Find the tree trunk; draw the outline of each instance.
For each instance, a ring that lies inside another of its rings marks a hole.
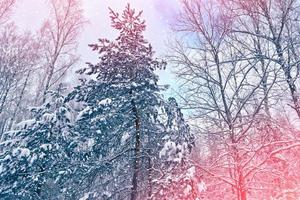
[[[133,173],[132,183],[131,198],[129,199],[133,200],[137,200],[138,192],[138,180],[139,174],[140,168],[139,170],[140,164],[140,150],[141,146],[140,135],[141,121],[136,105],[134,100],[132,100],[131,103],[133,108],[132,108],[134,116],[135,116],[135,127],[136,131],[135,140],[134,157],[133,168],[134,172]]]
[[[50,83],[51,80],[53,75],[54,69],[54,68],[52,65],[50,68],[50,71],[47,77],[45,88],[43,94],[42,101],[43,105],[46,101],[46,96],[49,89]]]
[[[19,99],[15,108],[12,116],[11,119],[8,129],[9,130],[11,130],[13,123],[14,125],[14,120],[15,120],[18,110],[22,102],[23,97],[25,93],[25,90],[27,86],[31,71],[32,70],[29,70],[26,77],[21,93],[19,97]]]
[[[264,95],[264,109],[266,114],[270,119],[271,115],[269,104],[268,87],[268,73],[266,73],[267,68],[266,65],[264,58],[263,60],[263,55],[261,45],[261,41],[259,37],[258,36],[256,42],[255,40],[256,46],[256,51],[259,56],[259,60],[261,64],[261,72],[263,76],[262,79],[262,84]],[[258,35],[262,34],[261,33],[258,26],[256,26],[257,31],[255,33]]]
[[[242,174],[240,174],[239,177],[239,181],[238,190],[239,190],[238,192],[239,200],[247,200],[247,194],[245,188],[245,182],[244,178]]]
[[[284,72],[285,77],[287,84],[288,84],[292,99],[294,105],[293,107],[297,114],[300,119],[300,111],[299,98],[297,93],[297,89],[294,81],[291,75],[291,70],[289,66],[284,63],[283,51],[281,46],[278,41],[276,44],[275,42],[276,49],[279,59],[279,64],[280,64],[282,69]]]
[[[11,87],[9,86],[8,86],[5,91],[4,96],[2,99],[0,107],[0,113],[2,113],[4,108],[4,106],[6,102],[8,95],[8,94],[10,91]]]
[[[280,66],[284,73],[285,77],[287,83],[291,94],[292,100],[294,105],[293,108],[296,112],[298,116],[299,119],[300,117],[300,112],[299,97],[298,97],[296,85],[291,75],[291,68],[286,62],[283,54],[284,50],[281,43],[282,39],[281,37],[282,35],[280,34],[276,35],[276,30],[273,25],[270,15],[266,10],[265,13],[264,13],[267,19],[269,26],[269,28],[273,37],[273,43],[276,49],[276,52],[279,59],[278,62]]]
[[[152,198],[152,166],[153,168],[152,164],[151,155],[151,151],[150,149],[147,151],[148,155],[148,159],[147,157],[148,161],[147,165],[148,177],[148,200],[151,200]]]

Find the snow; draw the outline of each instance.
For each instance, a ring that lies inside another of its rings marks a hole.
[[[277,154],[273,156],[277,158],[277,159],[285,161],[286,159],[284,155],[282,154]]]
[[[30,153],[30,150],[26,148],[21,148],[20,157],[29,157]]]
[[[106,191],[102,194],[109,198],[113,195],[109,192],[107,191]]]
[[[11,159],[11,156],[10,155],[6,155],[3,159],[5,161],[7,161]]]
[[[0,146],[12,146],[16,144],[19,140],[17,139],[10,139],[6,140],[0,143]]]
[[[122,78],[122,75],[121,74],[117,74],[116,77],[118,78]]]
[[[42,117],[41,121],[45,123],[49,123],[53,122],[54,118],[55,120],[55,115],[52,113],[45,113]]]
[[[65,174],[67,172],[63,171],[59,171],[58,174],[61,175]]]
[[[166,140],[170,138],[170,136],[169,135],[165,135],[162,139],[162,140]]]
[[[52,145],[50,144],[44,144],[40,145],[40,148],[46,151],[51,150],[52,149]]]
[[[87,143],[87,147],[90,148],[94,146],[95,144],[95,140],[93,138],[89,138],[91,139],[88,139]]]
[[[62,104],[64,101],[65,100],[61,97],[60,97],[56,99],[55,102],[57,104]]]
[[[198,182],[197,188],[198,186],[198,191],[201,192],[203,192],[207,190],[206,184],[202,181],[199,183]]]
[[[39,158],[41,158],[41,159],[45,157],[46,155],[43,151],[41,154],[40,152]]]
[[[88,200],[89,196],[90,193],[85,193],[84,196],[79,199],[80,200]]]
[[[176,145],[175,143],[171,141],[167,141],[164,146],[162,150],[160,151],[159,156],[161,158],[165,156],[167,156],[171,154],[175,151],[176,153]]]
[[[34,119],[29,119],[31,120],[26,120],[19,123],[15,125],[14,129],[16,130],[20,130],[30,128],[36,123],[36,120]]]
[[[196,170],[195,166],[193,166],[187,170],[187,175],[189,178],[193,178],[195,176]]]
[[[4,165],[0,165],[0,174],[4,172],[5,170],[3,166]]]
[[[182,152],[178,152],[180,153],[177,153],[176,157],[172,158],[174,159],[170,159],[168,160],[173,160],[171,161],[179,163],[183,160],[183,156]]]
[[[36,159],[37,161],[37,155],[35,153],[31,158],[29,164],[32,165],[33,164]]]
[[[132,83],[131,85],[134,87],[137,87],[137,83],[133,82]]]
[[[168,160],[166,161],[171,161],[180,163],[184,157],[186,149],[186,145],[182,144],[184,145],[177,144],[176,146],[176,143],[169,140],[165,143],[165,144],[163,148],[159,153],[159,156],[160,158],[164,157]]]
[[[155,81],[151,79],[149,82],[150,85],[155,85]]]
[[[82,150],[85,151],[90,151],[95,144],[96,143],[94,139],[92,138],[87,139],[86,141],[82,142],[80,142],[76,148],[78,152]]]
[[[14,156],[18,156],[20,158],[25,157],[29,157],[30,155],[30,150],[27,148],[15,148],[14,150],[13,148],[12,155]]]
[[[71,118],[71,113],[69,112],[68,111],[65,107],[60,107],[59,109],[59,113],[65,114],[64,115],[69,121]]]
[[[192,189],[193,188],[189,185],[187,185],[187,186],[184,190],[184,194],[187,195],[191,193]]]
[[[130,133],[126,132],[127,133],[124,133],[121,139],[121,145],[124,145],[126,142],[130,137]]]
[[[17,156],[18,154],[18,148],[14,149],[13,148],[12,154],[13,156]]]
[[[83,116],[83,115],[87,114],[91,114],[92,112],[90,107],[88,106],[80,112],[79,113],[77,117],[77,120],[80,120]]]
[[[113,101],[109,98],[105,98],[107,99],[104,99],[100,101],[99,101],[98,105],[105,105],[103,106],[111,104],[112,102]]]

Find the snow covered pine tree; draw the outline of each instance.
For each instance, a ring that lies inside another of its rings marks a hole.
[[[163,143],[163,148],[160,149],[159,154],[159,164],[155,167],[162,173],[153,180],[153,184],[155,188],[153,194],[153,199],[178,200],[196,200],[199,193],[198,185],[200,180],[197,179],[196,170],[191,159],[191,151],[194,145],[194,136],[190,132],[190,128],[183,119],[183,115],[175,99],[171,98],[166,102],[164,103],[163,112],[164,119],[159,120],[164,123],[165,133],[162,139]]]
[[[71,173],[69,169],[71,157],[71,148],[68,146],[73,143],[69,134],[70,122],[70,108],[64,102],[64,98],[54,91],[52,101],[40,107],[36,107],[31,109],[34,114],[32,119],[21,122],[15,126],[15,130],[11,131],[5,133],[0,146],[0,199],[6,200],[10,200],[14,199],[19,200],[54,199],[62,197],[63,193],[64,184]]]
[[[160,111],[165,109],[166,104],[160,94],[165,88],[157,84],[158,78],[154,71],[165,68],[166,63],[153,58],[154,53],[151,46],[144,38],[142,33],[145,29],[145,21],[140,20],[142,12],[136,13],[128,4],[121,16],[110,9],[110,16],[112,23],[112,27],[119,31],[120,35],[113,42],[106,39],[99,39],[99,43],[90,45],[93,50],[98,52],[100,61],[96,64],[88,63],[88,67],[78,71],[79,73],[90,75],[90,80],[82,79],[82,84],[76,88],[69,96],[69,100],[74,100],[82,103],[84,107],[78,116],[74,129],[81,137],[78,151],[83,163],[81,172],[82,180],[80,184],[86,186],[82,190],[84,198],[99,199],[155,199],[156,188],[162,191],[163,187],[157,187],[157,177],[161,175],[157,168],[163,169],[159,156],[159,152],[164,146],[164,138],[168,132],[167,126],[171,127],[172,113],[168,112],[161,113]],[[185,142],[184,148],[191,148],[192,138],[187,127],[177,138],[177,142]],[[181,120],[176,127],[186,127],[185,121]],[[166,123],[160,120],[160,115],[164,115],[167,119]],[[182,149],[176,153],[184,154]],[[176,139],[175,134],[169,138]],[[183,133],[187,135],[179,139]]]

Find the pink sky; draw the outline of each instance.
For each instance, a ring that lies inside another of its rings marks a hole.
[[[105,38],[114,39],[115,34],[110,26],[110,23],[108,7],[110,7],[114,10],[120,12],[123,10],[127,3],[130,3],[132,7],[138,10],[143,10],[143,17],[146,21],[147,29],[144,36],[151,42],[158,56],[162,56],[166,50],[166,42],[170,37],[169,22],[173,19],[180,0],[103,0],[82,0],[82,4],[84,12],[84,15],[89,22],[82,33],[79,42],[79,48],[78,50],[82,57],[82,62],[84,63],[88,61],[96,62],[97,58],[90,50],[87,45],[88,44],[96,42],[98,38]],[[14,20],[19,27],[23,30],[28,30],[33,31],[37,30],[48,15],[47,2],[46,0],[19,0],[14,11]],[[170,83],[171,80],[170,75],[164,72],[160,72],[162,83]]]
[[[178,5],[179,0],[107,0],[82,0],[82,4],[85,17],[89,20],[89,24],[87,24],[83,33],[82,33],[80,42],[83,46],[88,43],[95,42],[100,37],[112,37],[110,24],[108,8],[109,7],[116,11],[122,11],[128,2],[137,10],[143,10],[143,17],[147,23],[147,30],[145,34],[146,38],[152,43],[158,53],[161,53],[160,49],[164,47],[164,41],[168,38],[169,26],[168,22],[173,18],[172,14],[175,12]],[[21,29],[34,31],[38,29],[43,21],[47,17],[48,13],[46,0],[19,0],[14,11],[14,20]]]

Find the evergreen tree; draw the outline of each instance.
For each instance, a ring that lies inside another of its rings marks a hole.
[[[22,122],[16,125],[15,130],[6,133],[1,144],[0,167],[0,195],[1,199],[52,199],[62,193],[61,188],[64,179],[72,172],[68,169],[71,153],[68,147],[71,142],[69,133],[70,123],[70,108],[65,104],[62,96],[58,93],[53,93],[53,102],[47,103],[40,107],[36,107],[31,109],[33,113],[33,118]]]
[[[73,99],[84,104],[84,109],[80,112],[74,127],[74,132],[80,136],[81,145],[86,147],[85,151],[80,151],[79,158],[87,164],[79,172],[85,179],[80,184],[85,186],[84,193],[104,199],[129,199],[134,200],[139,199],[152,198],[154,191],[152,185],[157,172],[153,172],[155,166],[159,165],[159,150],[164,146],[162,138],[168,133],[166,126],[172,126],[174,118],[165,123],[160,119],[159,115],[165,104],[161,94],[165,87],[157,85],[158,76],[153,72],[158,69],[164,69],[166,63],[153,58],[154,53],[151,46],[144,38],[143,33],[146,27],[145,22],[141,20],[142,12],[136,13],[128,4],[121,16],[110,9],[110,16],[112,23],[112,27],[119,31],[119,35],[114,42],[107,39],[99,39],[99,43],[90,45],[93,50],[99,52],[99,60],[97,64],[88,63],[88,67],[78,72],[94,77],[88,81],[82,78],[82,84],[76,88],[69,96],[69,100]],[[170,109],[164,113],[166,118],[174,111]],[[189,133],[187,128],[182,134]]]
[[[194,136],[190,133],[190,129],[183,117],[183,115],[175,99],[176,98],[169,98],[167,102],[164,103],[163,112],[165,120],[162,120],[165,128],[165,132],[164,137],[160,139],[161,143],[163,144],[157,156],[158,163],[156,167],[161,173],[157,175],[153,182],[154,191],[152,199],[181,200],[183,199],[188,200],[192,200],[196,199],[198,192],[198,186],[199,180],[197,180],[195,168],[191,160],[191,151],[195,144]]]

